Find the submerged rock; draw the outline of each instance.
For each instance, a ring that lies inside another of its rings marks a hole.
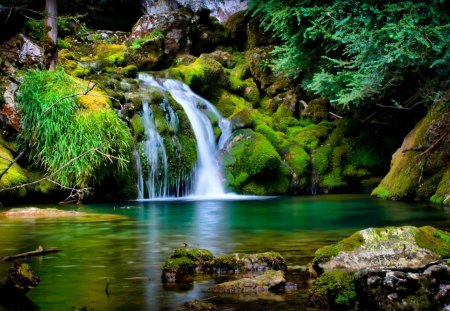
[[[175,310],[176,311],[217,311],[221,310],[220,308],[215,305],[211,303],[201,302],[203,301],[194,300],[196,301],[187,302]]]
[[[257,272],[262,272],[270,270],[286,270],[287,266],[283,257],[278,252],[270,252],[251,254],[237,254],[224,255],[216,257],[209,251],[204,249],[197,249],[177,248],[164,265],[162,275],[162,281],[170,283],[182,283],[191,282],[195,273],[209,273],[209,274]]]
[[[213,286],[208,289],[209,292],[226,294],[249,293],[253,293],[278,289],[283,288],[285,283],[284,273],[282,271],[266,270],[262,275],[247,277],[240,279],[219,284]]]

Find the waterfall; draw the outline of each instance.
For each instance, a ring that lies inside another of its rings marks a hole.
[[[223,185],[221,168],[216,158],[217,151],[220,150],[231,135],[231,125],[229,121],[223,118],[216,108],[206,100],[196,94],[186,85],[178,80],[166,79],[157,80],[149,74],[140,73],[139,78],[142,85],[149,87],[156,87],[165,92],[170,93],[174,100],[178,102],[184,110],[191,124],[197,143],[197,151],[198,157],[193,179],[192,192],[190,195],[198,197],[215,198],[222,197],[226,194]],[[166,180],[162,183],[152,184],[156,186],[166,185],[163,192],[159,191],[153,197],[151,194],[150,198],[166,197],[167,193],[167,160],[161,138],[155,129],[154,124],[150,122],[145,124],[147,134],[152,137],[146,141],[152,141],[152,143],[146,143],[146,154],[161,155],[165,158],[165,172]],[[217,145],[211,122],[206,114],[212,114],[218,121],[222,134]],[[157,177],[161,175],[159,164],[160,163],[159,156],[152,158],[147,155],[149,165],[155,170],[153,177]],[[178,118],[174,116],[174,111],[168,102],[162,106],[173,122],[173,127],[178,128]],[[181,183],[185,182],[190,183],[185,176],[180,176],[178,180],[173,182],[176,184],[175,193],[169,195],[179,195],[183,192]],[[148,107],[148,103],[144,106],[144,116],[148,114],[145,111]],[[151,182],[147,182],[149,194]],[[157,163],[151,163],[152,159],[157,159]]]
[[[167,196],[168,182],[168,164],[167,157],[163,141],[156,129],[153,118],[152,112],[147,101],[143,101],[143,121],[145,130],[146,140],[143,144],[143,153],[146,159],[147,169],[147,178],[145,182],[147,189],[148,198],[163,198]],[[143,191],[140,190],[141,184],[142,164],[140,169],[138,167],[138,191],[139,199],[143,199],[144,197]],[[136,165],[141,164],[141,160],[137,151],[138,156],[136,158]]]

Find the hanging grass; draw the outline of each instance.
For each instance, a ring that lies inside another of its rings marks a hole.
[[[87,91],[86,86],[81,82],[74,79],[62,70],[48,71],[33,70],[26,73],[19,90],[18,102],[22,120],[23,131],[19,137],[22,147],[29,143],[29,159],[33,165],[45,170],[52,175],[52,180],[66,187],[87,188],[100,181],[112,170],[119,169],[123,174],[128,167],[128,163],[131,153],[131,135],[126,125],[120,121],[115,112],[108,107],[101,109],[87,109],[77,103],[82,101],[82,96],[73,96]],[[99,102],[105,99],[99,97]]]

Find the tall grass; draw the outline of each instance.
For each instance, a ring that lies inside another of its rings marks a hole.
[[[131,136],[127,127],[118,118],[114,111],[110,109],[92,110],[80,108],[77,104],[77,96],[61,100],[61,98],[75,94],[85,87],[61,70],[51,71],[44,71],[37,70],[27,72],[20,87],[18,99],[22,121],[23,131],[19,137],[21,145],[29,143],[29,158],[32,164],[53,174],[52,179],[65,187],[85,188],[91,186],[106,176],[108,171],[117,169],[124,170],[128,167],[126,163],[131,154]],[[44,111],[53,105],[54,106],[43,115]]]

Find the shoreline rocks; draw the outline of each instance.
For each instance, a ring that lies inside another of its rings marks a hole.
[[[320,275],[311,289],[308,298],[308,305],[321,308],[328,308],[339,310],[446,310],[450,305],[450,270],[448,258],[450,257],[450,233],[429,226],[417,228],[410,226],[402,227],[372,228],[359,231],[336,244],[319,249],[316,253],[312,265],[315,271]]]

